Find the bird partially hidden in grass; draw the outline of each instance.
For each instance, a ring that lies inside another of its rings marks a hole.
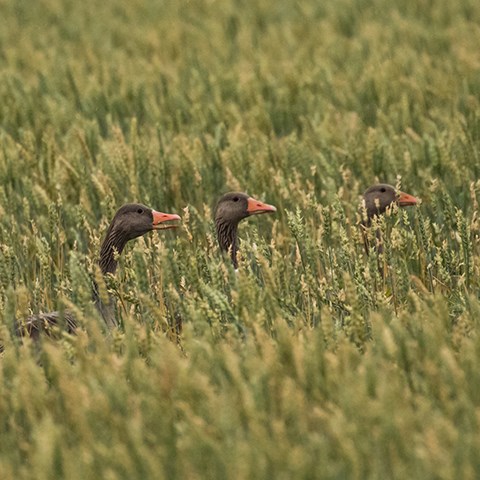
[[[237,231],[239,222],[249,216],[275,212],[276,208],[272,205],[267,204],[259,201],[242,192],[230,192],[223,195],[218,202],[215,211],[215,223],[217,236],[220,248],[222,252],[229,252],[234,268],[238,268],[237,254],[239,243]]]
[[[379,184],[369,187],[364,193],[362,199],[362,229],[365,248],[368,255],[370,247],[366,230],[372,225],[372,220],[377,216],[383,215],[388,209],[395,205],[402,208],[410,206],[414,206],[418,204],[418,199],[410,194],[401,191],[397,191],[394,187],[388,184]],[[383,247],[381,233],[377,228],[376,235],[376,243],[375,247],[378,253],[383,253]]]
[[[115,214],[108,228],[100,250],[99,267],[103,275],[115,274],[118,263],[118,258],[122,253],[127,243],[132,240],[154,230],[161,230],[174,228],[179,225],[164,223],[181,219],[178,215],[158,212],[142,204],[133,203],[123,205]],[[15,335],[23,337],[27,336],[36,340],[42,332],[48,333],[53,326],[60,326],[63,322],[67,332],[72,333],[77,329],[77,321],[72,312],[67,310],[63,312],[56,311],[37,314],[29,317],[23,321],[17,321],[15,328]],[[94,304],[108,327],[118,326],[113,303],[110,299],[106,302],[101,300],[96,283],[93,284],[92,293]]]

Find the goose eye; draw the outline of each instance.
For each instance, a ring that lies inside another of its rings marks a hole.
[[[239,198],[238,197],[234,197],[233,200],[234,202],[238,202],[239,200]]]
[[[139,214],[143,214],[144,210],[140,208],[137,210],[138,215]]]
[[[387,191],[386,190],[385,188],[381,188],[381,190],[379,190],[383,193]]]

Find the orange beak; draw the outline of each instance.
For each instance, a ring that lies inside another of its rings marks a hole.
[[[152,209],[153,221],[153,229],[156,230],[176,228],[179,226],[177,225],[161,225],[165,222],[175,220],[181,220],[180,216],[176,214],[169,214],[156,211]]]
[[[417,204],[419,200],[415,197],[409,194],[400,191],[399,193],[398,191],[398,197],[397,202],[400,207],[413,206]]]
[[[249,196],[248,200],[247,211],[250,215],[274,212],[276,211],[276,207],[273,206],[259,201]]]

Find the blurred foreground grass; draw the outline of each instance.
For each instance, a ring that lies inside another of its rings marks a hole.
[[[0,3],[3,26],[0,30],[0,293],[2,335],[7,347],[0,361],[0,470],[2,479],[15,478],[332,478],[475,478],[479,477],[480,343],[477,332],[480,309],[479,249],[480,149],[480,9],[475,1],[343,0],[327,2],[221,1],[21,1]],[[128,248],[117,277],[107,283],[117,302],[122,329],[104,333],[90,302],[90,281],[102,235],[115,209],[126,201],[141,201],[157,209],[181,213],[185,230],[151,235]],[[390,182],[423,199],[422,206],[384,219],[386,276],[380,278],[375,255],[366,256],[357,223],[359,194],[376,180]],[[275,216],[246,220],[242,226],[241,268],[238,275],[219,257],[210,214],[220,192],[243,189],[279,207]],[[85,330],[76,337],[44,342],[40,348],[16,345],[7,333],[14,318],[67,306],[77,311]],[[185,329],[177,343],[170,325],[180,317]]]

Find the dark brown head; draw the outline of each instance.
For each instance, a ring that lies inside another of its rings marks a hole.
[[[160,230],[165,229],[174,228],[178,225],[165,225],[164,222],[181,219],[177,214],[169,214],[158,212],[142,204],[124,204],[116,213],[108,229],[104,240],[102,244],[100,255],[100,265],[103,273],[114,273],[116,268],[116,261],[115,254],[121,254],[127,242],[143,235],[153,230]]]
[[[215,221],[218,239],[220,247],[223,251],[231,250],[231,255],[234,266],[237,267],[236,253],[237,247],[237,228],[238,224],[241,220],[250,216],[277,211],[274,206],[261,202],[241,192],[231,192],[223,195],[218,202],[215,211]]]
[[[376,215],[381,215],[390,207],[394,204],[396,204],[400,207],[412,206],[417,204],[418,200],[411,195],[397,190],[393,186],[386,184],[378,184],[368,188],[363,195],[368,221]]]
[[[215,212],[215,220],[218,221],[233,223],[238,224],[241,220],[250,216],[265,213],[274,212],[277,210],[274,206],[263,203],[251,197],[244,193],[238,192],[230,192],[223,195],[218,201]]]
[[[150,231],[164,229],[175,228],[179,225],[165,225],[164,222],[175,220],[180,220],[179,216],[175,214],[169,214],[158,212],[144,205],[131,203],[123,205],[116,213],[111,223],[111,228],[124,236],[127,241],[129,241],[145,234]]]

